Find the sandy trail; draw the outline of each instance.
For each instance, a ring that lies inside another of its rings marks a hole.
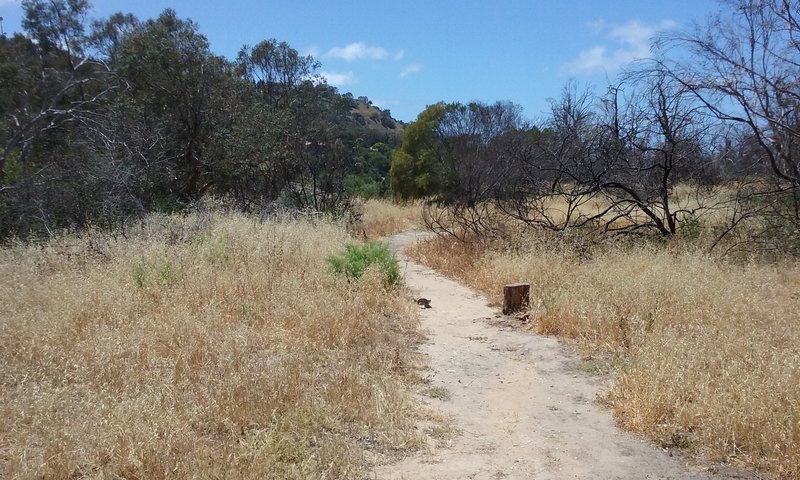
[[[495,309],[488,306],[485,299],[466,287],[410,260],[402,254],[402,248],[425,234],[405,233],[390,238],[390,247],[398,253],[408,286],[417,295],[430,299],[432,308],[422,310],[423,329],[430,339],[421,348],[431,367],[430,386],[445,388],[451,397],[445,400],[425,399],[433,408],[450,417],[460,433],[443,447],[376,469],[375,479],[665,479],[748,478],[727,468],[713,475],[705,467],[694,466],[633,435],[620,431],[614,424],[610,414],[593,401],[603,388],[602,379],[577,370],[579,360],[570,350],[553,339],[504,328]]]

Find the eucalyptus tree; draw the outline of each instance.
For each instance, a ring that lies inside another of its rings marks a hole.
[[[90,55],[90,39],[85,25],[89,4],[81,0],[23,0],[22,5],[24,12],[23,27],[27,35],[16,35],[10,39],[4,36],[0,40],[0,146],[0,212],[3,218],[0,234],[6,235],[10,232],[25,234],[33,230],[46,230],[71,223],[81,223],[87,221],[87,213],[97,206],[101,190],[91,176],[103,165],[92,148],[89,136],[98,132],[102,106],[120,88],[115,76],[107,65]]]
[[[291,93],[305,81],[321,80],[317,72],[321,65],[311,55],[302,55],[285,42],[279,42],[274,39],[268,39],[260,42],[253,47],[243,46],[239,53],[237,60],[237,67],[241,76],[255,85],[261,93],[265,101],[274,106],[285,106],[291,98]]]
[[[192,21],[178,18],[174,10],[167,9],[157,18],[143,22],[125,36],[114,51],[113,67],[130,87],[117,99],[116,108],[126,116],[120,125],[129,135],[125,143],[149,181],[154,202],[185,204],[199,198],[215,185],[214,164],[217,159],[207,154],[209,135],[214,131],[215,97],[225,83],[228,67],[225,60],[212,54],[208,42]]]

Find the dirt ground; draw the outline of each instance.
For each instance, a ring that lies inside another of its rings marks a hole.
[[[639,437],[623,432],[615,426],[610,413],[597,404],[596,398],[606,387],[607,378],[578,370],[580,360],[572,350],[553,339],[516,330],[481,296],[464,286],[410,260],[402,254],[402,248],[425,234],[411,232],[390,237],[390,245],[398,254],[407,284],[415,295],[431,300],[431,309],[421,309],[424,331],[429,339],[421,348],[431,367],[425,400],[435,410],[450,418],[457,433],[444,441],[432,430],[429,451],[376,469],[374,479],[698,479],[759,478],[724,465],[701,463],[664,450]]]

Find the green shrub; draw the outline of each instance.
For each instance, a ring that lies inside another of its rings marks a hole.
[[[346,244],[344,252],[327,258],[328,262],[336,273],[352,278],[357,279],[363,275],[367,268],[374,264],[378,265],[383,275],[384,282],[389,285],[398,285],[400,281],[400,271],[398,262],[394,255],[387,246],[378,242],[369,242],[362,245]]]
[[[136,286],[140,289],[146,288],[150,285],[171,286],[175,285],[179,279],[178,271],[177,273],[169,260],[164,260],[159,263],[149,262],[143,259],[133,266],[133,280]]]

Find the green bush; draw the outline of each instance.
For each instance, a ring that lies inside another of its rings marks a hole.
[[[400,281],[400,270],[398,262],[394,255],[387,246],[378,242],[369,242],[362,245],[346,244],[344,252],[327,258],[328,262],[336,273],[352,278],[357,279],[363,275],[367,268],[374,264],[378,265],[382,273],[384,281],[387,285],[398,285]]]

